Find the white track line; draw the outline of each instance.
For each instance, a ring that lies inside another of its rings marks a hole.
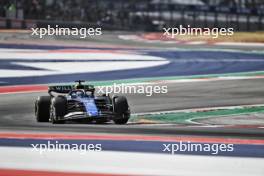
[[[213,45],[228,46],[245,46],[249,47],[247,46],[258,47],[264,47],[264,43],[257,43],[243,42],[216,42],[218,43],[214,43]]]

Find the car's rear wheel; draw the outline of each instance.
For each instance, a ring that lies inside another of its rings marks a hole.
[[[54,98],[50,107],[50,118],[52,123],[55,124],[60,124],[66,122],[63,119],[64,115],[65,116],[67,112],[67,101],[66,97],[60,96]]]
[[[114,108],[114,112],[116,115],[115,119],[113,120],[115,124],[126,124],[128,121],[130,117],[130,112],[128,103],[126,97],[122,96],[118,96],[113,98]]]
[[[38,98],[35,103],[35,114],[37,122],[48,122],[50,118],[50,111],[51,97],[49,96],[42,96],[38,97]]]

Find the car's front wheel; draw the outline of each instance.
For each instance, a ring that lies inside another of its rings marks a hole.
[[[128,122],[129,118],[125,117],[126,118],[119,119],[115,119],[114,122],[116,124],[126,124]]]
[[[53,124],[57,124],[66,122],[62,119],[66,114],[67,112],[67,101],[66,97],[60,96],[56,97],[52,100],[52,102],[50,108],[50,119]]]
[[[130,111],[128,103],[126,97],[122,96],[116,96],[118,97],[114,97],[113,100],[114,108],[114,112],[116,115],[115,119],[113,120],[115,124],[126,124],[128,121],[130,117]]]

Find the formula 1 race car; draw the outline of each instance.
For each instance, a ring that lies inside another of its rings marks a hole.
[[[130,109],[126,97],[113,95],[112,97],[106,94],[102,95],[95,96],[95,89],[93,85],[81,84],[85,81],[78,80],[75,85],[65,85],[49,86],[48,90],[49,96],[39,96],[35,102],[35,114],[37,122],[51,122],[54,124],[59,123],[63,123],[69,120],[75,120],[100,123],[104,123],[113,120],[115,124],[126,124],[130,117]]]

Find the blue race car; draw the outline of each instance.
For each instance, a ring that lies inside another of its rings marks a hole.
[[[122,96],[117,96],[101,95],[95,96],[95,89],[93,85],[81,84],[85,81],[78,80],[75,85],[63,85],[49,86],[48,92],[50,96],[39,96],[35,102],[35,114],[37,122],[51,122],[54,124],[59,123],[63,123],[69,120],[75,120],[89,122],[104,123],[113,120],[115,124],[126,124],[130,117],[130,109],[126,97]]]

